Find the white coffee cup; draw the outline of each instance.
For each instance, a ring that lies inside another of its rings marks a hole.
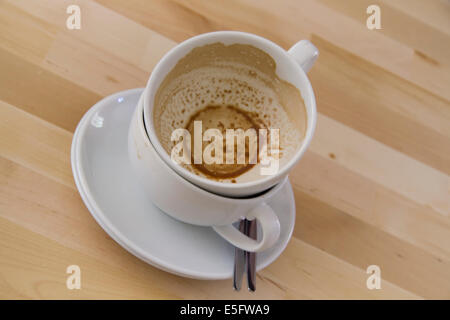
[[[274,43],[264,38],[251,34],[232,31],[222,31],[204,34],[191,38],[181,43],[168,52],[155,67],[148,81],[144,94],[144,118],[150,140],[160,156],[170,167],[183,177],[206,190],[219,194],[232,197],[240,197],[253,195],[266,190],[282,180],[303,155],[312,139],[316,122],[316,105],[313,90],[305,72],[311,68],[318,55],[318,49],[307,40],[303,40],[294,45],[290,50],[286,51]],[[172,70],[179,60],[185,56],[195,48],[218,42],[228,45],[236,43],[250,45],[262,50],[271,56],[276,64],[276,72],[279,78],[287,81],[299,89],[304,100],[307,114],[307,126],[304,140],[300,148],[287,164],[280,168],[277,173],[258,180],[236,184],[218,182],[195,174],[174,162],[161,144],[156,134],[153,123],[153,103],[157,90],[167,74]]]
[[[139,102],[132,120],[129,133],[129,157],[137,176],[153,202],[163,211],[175,218],[188,223],[213,227],[215,231],[232,244],[247,251],[255,252],[270,248],[279,237],[280,226],[277,216],[266,202],[286,183],[289,170],[294,166],[304,153],[312,138],[317,118],[315,99],[311,85],[305,73],[312,66],[318,55],[318,49],[307,40],[299,41],[288,52],[267,39],[251,34],[231,31],[223,31],[199,35],[181,43],[167,53],[154,69]],[[163,80],[180,59],[197,47],[219,42],[227,45],[236,43],[250,45],[262,50],[271,56],[276,63],[276,72],[279,78],[287,81],[299,89],[304,100],[307,114],[307,127],[304,141],[291,160],[275,174],[255,181],[234,184],[215,181],[194,174],[172,160],[160,143],[154,130],[152,113],[155,94]],[[262,234],[258,242],[240,233],[232,224],[242,218],[257,219],[261,226]]]

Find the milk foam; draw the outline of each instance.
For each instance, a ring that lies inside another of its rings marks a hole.
[[[178,128],[185,128],[191,116],[209,105],[232,105],[244,111],[255,115],[264,128],[280,129],[280,168],[291,159],[299,148],[304,137],[304,132],[294,124],[280,101],[277,86],[273,84],[275,79],[254,67],[234,61],[215,61],[204,66],[190,70],[177,76],[159,90],[158,100],[153,113],[155,130],[161,144],[170,156],[172,148],[178,141],[172,142],[171,137],[173,131]],[[262,178],[259,173],[259,164],[247,172],[234,179],[238,183]],[[203,176],[189,165],[184,165],[187,169]],[[232,179],[223,179],[222,182],[230,182]]]

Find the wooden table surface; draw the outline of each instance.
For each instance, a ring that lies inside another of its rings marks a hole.
[[[303,299],[331,298],[408,299],[450,298],[450,204],[449,187],[450,159],[450,3],[444,0],[376,0],[381,9],[381,30],[368,30],[366,9],[373,0],[287,0],[283,1],[255,0],[199,1],[123,0],[1,0],[0,9],[0,298],[126,298],[141,299],[187,298],[198,299],[246,298]],[[99,99],[116,91],[143,86],[156,62],[175,44],[194,35],[215,30],[237,30],[250,32],[269,38],[287,49],[300,39],[309,39],[320,49],[320,56],[309,75],[316,94],[319,116],[315,137],[308,151],[290,175],[296,197],[297,219],[293,237],[285,251],[273,264],[257,275],[257,293],[233,292],[230,281],[199,281],[171,275],[142,262],[114,242],[93,219],[81,200],[74,183],[70,165],[70,148],[73,131],[84,113]],[[77,3],[81,9],[81,30],[68,30],[66,7]],[[72,264],[81,266],[81,290],[68,290],[66,268]],[[381,289],[369,290],[366,285],[368,265],[378,265],[381,270]]]

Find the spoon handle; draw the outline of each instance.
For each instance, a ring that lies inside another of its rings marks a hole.
[[[241,288],[243,275],[245,271],[246,253],[242,250],[236,247],[235,250],[235,256],[233,278],[233,286],[236,291],[239,291]],[[240,221],[239,226],[239,231],[245,234],[246,230],[247,221],[248,220],[244,219]]]
[[[247,258],[247,274],[248,290],[254,292],[256,289],[256,253],[254,252],[246,252]],[[247,226],[248,228],[247,233],[249,237],[256,240],[257,238],[257,224],[256,219],[250,220],[252,221],[247,220]]]

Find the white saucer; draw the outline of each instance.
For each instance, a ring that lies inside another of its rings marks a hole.
[[[73,138],[71,154],[72,170],[77,187],[85,204],[95,219],[108,234],[124,248],[139,258],[156,267],[181,276],[202,279],[224,279],[232,277],[234,254],[234,247],[224,240],[209,227],[201,227],[182,223],[166,215],[152,203],[140,188],[139,183],[133,177],[127,154],[127,134],[133,112],[143,89],[133,89],[111,95],[98,102],[86,113],[78,125]],[[257,269],[261,270],[274,261],[285,248],[292,234],[295,220],[295,204],[291,185],[288,183],[269,203],[278,215],[281,226],[281,235],[275,246],[257,255]]]

